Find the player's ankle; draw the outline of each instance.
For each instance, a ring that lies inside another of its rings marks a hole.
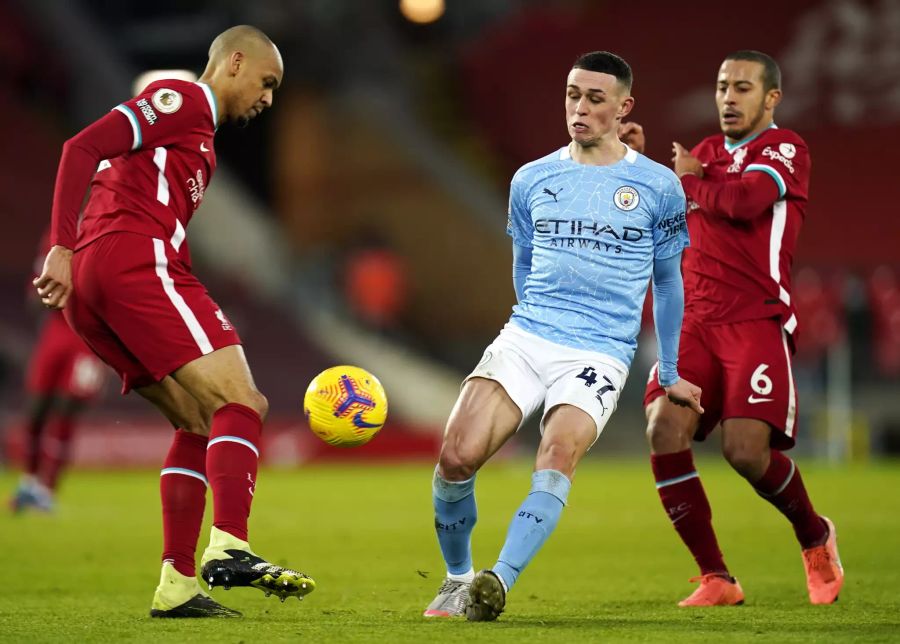
[[[236,535],[226,526],[220,527],[213,525],[210,531],[209,549],[221,550],[228,549],[250,550],[248,541]]]
[[[801,544],[802,548],[806,550],[824,545],[826,544],[830,535],[830,530],[826,521],[819,516],[818,520],[823,527],[823,532],[822,536],[812,542]]]

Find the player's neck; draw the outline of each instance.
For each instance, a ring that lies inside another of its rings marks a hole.
[[[627,147],[614,134],[609,138],[602,139],[596,145],[585,147],[579,145],[573,141],[568,146],[570,156],[572,160],[580,164],[601,166],[612,165],[618,162],[624,158],[627,152]]]
[[[735,145],[744,141],[747,141],[754,138],[763,132],[773,127],[775,122],[772,120],[768,120],[767,122],[761,123],[750,131],[741,135],[740,137],[732,137],[725,134],[725,140],[728,145]]]

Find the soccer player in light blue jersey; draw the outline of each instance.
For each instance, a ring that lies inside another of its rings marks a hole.
[[[659,364],[658,377],[670,400],[701,413],[699,388],[679,377],[676,364],[683,309],[683,293],[680,269],[681,251],[689,244],[685,222],[685,196],[676,174],[625,145],[618,137],[621,121],[633,108],[631,69],[623,59],[605,51],[580,56],[567,76],[565,105],[570,144],[522,167],[512,179],[507,230],[513,240],[513,281],[518,302],[509,321],[465,382],[447,425],[433,483],[436,533],[448,573],[436,597],[424,612],[425,616],[465,616],[472,621],[492,621],[504,610],[507,593],[556,526],[567,498],[577,464],[596,440],[614,410],[634,354],[644,298],[652,275]],[[504,545],[493,568],[473,573],[470,537],[477,518],[474,493],[475,473],[543,403],[541,439],[529,493],[513,516]]]

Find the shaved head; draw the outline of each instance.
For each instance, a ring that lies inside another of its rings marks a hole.
[[[218,35],[213,41],[209,50],[209,57],[211,62],[217,62],[224,57],[229,57],[234,51],[259,52],[269,48],[277,49],[269,37],[258,28],[248,25],[239,25],[230,28]]]
[[[281,85],[283,74],[283,62],[279,50],[267,35],[258,28],[248,25],[238,25],[225,30],[214,39],[209,50],[209,62],[200,80],[211,86],[221,108],[220,121],[229,121],[244,126],[263,111],[272,105],[274,91]]]

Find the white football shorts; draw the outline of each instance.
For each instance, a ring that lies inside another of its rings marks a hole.
[[[542,434],[547,412],[562,404],[568,404],[582,410],[594,419],[596,426],[596,441],[616,407],[618,399],[627,378],[628,370],[620,361],[607,355],[563,346],[543,339],[507,322],[498,336],[486,349],[479,363],[463,382],[475,377],[490,379],[501,384],[522,413],[522,423],[544,403],[544,412],[539,426]]]

